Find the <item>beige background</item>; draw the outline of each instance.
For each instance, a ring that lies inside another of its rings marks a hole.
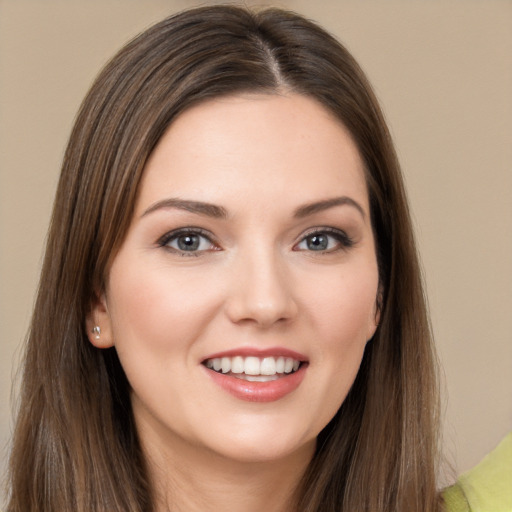
[[[425,270],[434,328],[445,375],[444,443],[446,454],[459,472],[472,466],[512,428],[512,2],[507,0],[439,0],[321,1],[293,0],[276,2],[313,18],[335,33],[350,49],[368,73],[381,100],[395,138],[409,190]],[[48,219],[63,150],[78,105],[99,68],[120,45],[153,22],[174,11],[198,3],[174,0],[87,0],[0,0],[0,446],[6,446],[11,428],[10,390],[13,372],[30,315]]]

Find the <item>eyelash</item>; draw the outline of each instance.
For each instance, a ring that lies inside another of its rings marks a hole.
[[[220,250],[219,246],[212,240],[212,235],[208,232],[200,228],[190,227],[178,229],[165,234],[157,242],[159,246],[181,256],[186,257],[192,256],[195,257],[199,256],[206,252]],[[332,228],[325,227],[321,228],[316,228],[305,234],[298,243],[293,246],[293,251],[304,251],[322,254],[327,254],[351,248],[354,244],[354,240],[343,231]],[[176,241],[181,237],[187,237],[185,236],[201,238],[199,244],[203,243],[206,239],[210,247],[205,249],[188,250],[170,246],[171,241]],[[326,236],[335,240],[337,246],[319,250],[317,251],[309,248],[299,249],[300,244],[307,243],[309,238]]]
[[[166,234],[157,241],[158,245],[172,252],[188,258],[189,256],[196,257],[210,250],[219,250],[217,244],[213,241],[210,233],[200,228],[188,227],[172,231]],[[187,236],[196,236],[207,241],[210,246],[210,249],[192,250],[179,249],[179,247],[172,247],[169,245],[172,241],[177,240],[181,237],[185,237]]]
[[[342,250],[346,250],[350,248],[354,245],[354,240],[345,233],[344,231],[333,228],[325,227],[320,228],[315,228],[304,235],[298,243],[294,246],[294,250],[303,250],[308,251],[307,249],[296,249],[301,243],[307,243],[307,240],[315,237],[326,236],[334,239],[337,246],[316,251],[311,249],[309,251],[314,253],[325,254],[333,253]]]

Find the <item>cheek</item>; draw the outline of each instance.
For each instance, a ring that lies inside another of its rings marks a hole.
[[[375,328],[376,316],[376,302],[378,286],[378,274],[376,268],[369,266],[362,272],[343,272],[340,276],[325,282],[322,292],[317,294],[309,309],[315,312],[315,319],[319,332],[323,333],[322,338],[331,344],[333,350],[343,351],[353,344],[365,344],[372,336]]]
[[[324,378],[317,378],[315,384],[319,395],[323,396],[322,406],[318,412],[324,424],[330,421],[345,399],[357,375],[367,342],[373,334],[375,327],[375,307],[378,284],[377,270],[370,266],[363,272],[345,273],[338,278],[325,283],[324,293],[317,295],[316,303],[312,303],[309,311],[314,311],[316,332],[318,333],[317,341],[316,360],[318,367]]]
[[[118,352],[128,352],[128,348],[156,352],[160,355],[173,352],[182,347],[198,335],[204,322],[214,315],[219,301],[215,287],[200,286],[201,277],[188,274],[184,276],[163,267],[148,268],[144,270],[138,269],[134,272],[125,271],[126,266],[120,265],[112,268],[110,275],[108,299],[109,310],[114,336],[114,341]]]

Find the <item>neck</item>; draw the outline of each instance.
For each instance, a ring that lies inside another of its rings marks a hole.
[[[205,453],[192,446],[186,446],[164,452],[145,447],[148,458],[150,475],[154,485],[156,503],[155,512],[202,512],[209,510],[228,512],[293,512],[295,495],[300,481],[314,452],[314,445],[307,445],[299,451],[277,460],[265,461],[253,461],[233,460],[211,452]]]

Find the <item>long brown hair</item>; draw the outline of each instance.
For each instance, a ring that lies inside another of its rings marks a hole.
[[[301,512],[360,511],[385,512],[435,511],[440,507],[436,490],[437,418],[437,392],[434,354],[407,202],[395,152],[383,116],[367,79],[347,50],[317,25],[293,13],[271,8],[256,13],[235,6],[203,7],[174,15],[150,28],[123,48],[100,74],[83,102],[68,144],[56,197],[38,294],[26,348],[21,395],[10,463],[10,499],[7,512],[46,512],[53,511],[100,512],[153,511],[152,490],[133,419],[128,384],[114,349],[98,350],[88,342],[84,321],[94,296],[103,287],[110,262],[123,241],[133,210],[139,184],[147,159],[167,127],[180,112],[209,98],[249,91],[267,93],[291,91],[315,98],[348,128],[364,162],[377,249],[380,284],[380,324],[372,340],[368,343],[359,373],[341,409],[319,435],[317,451],[297,491],[297,502],[290,506]]]

